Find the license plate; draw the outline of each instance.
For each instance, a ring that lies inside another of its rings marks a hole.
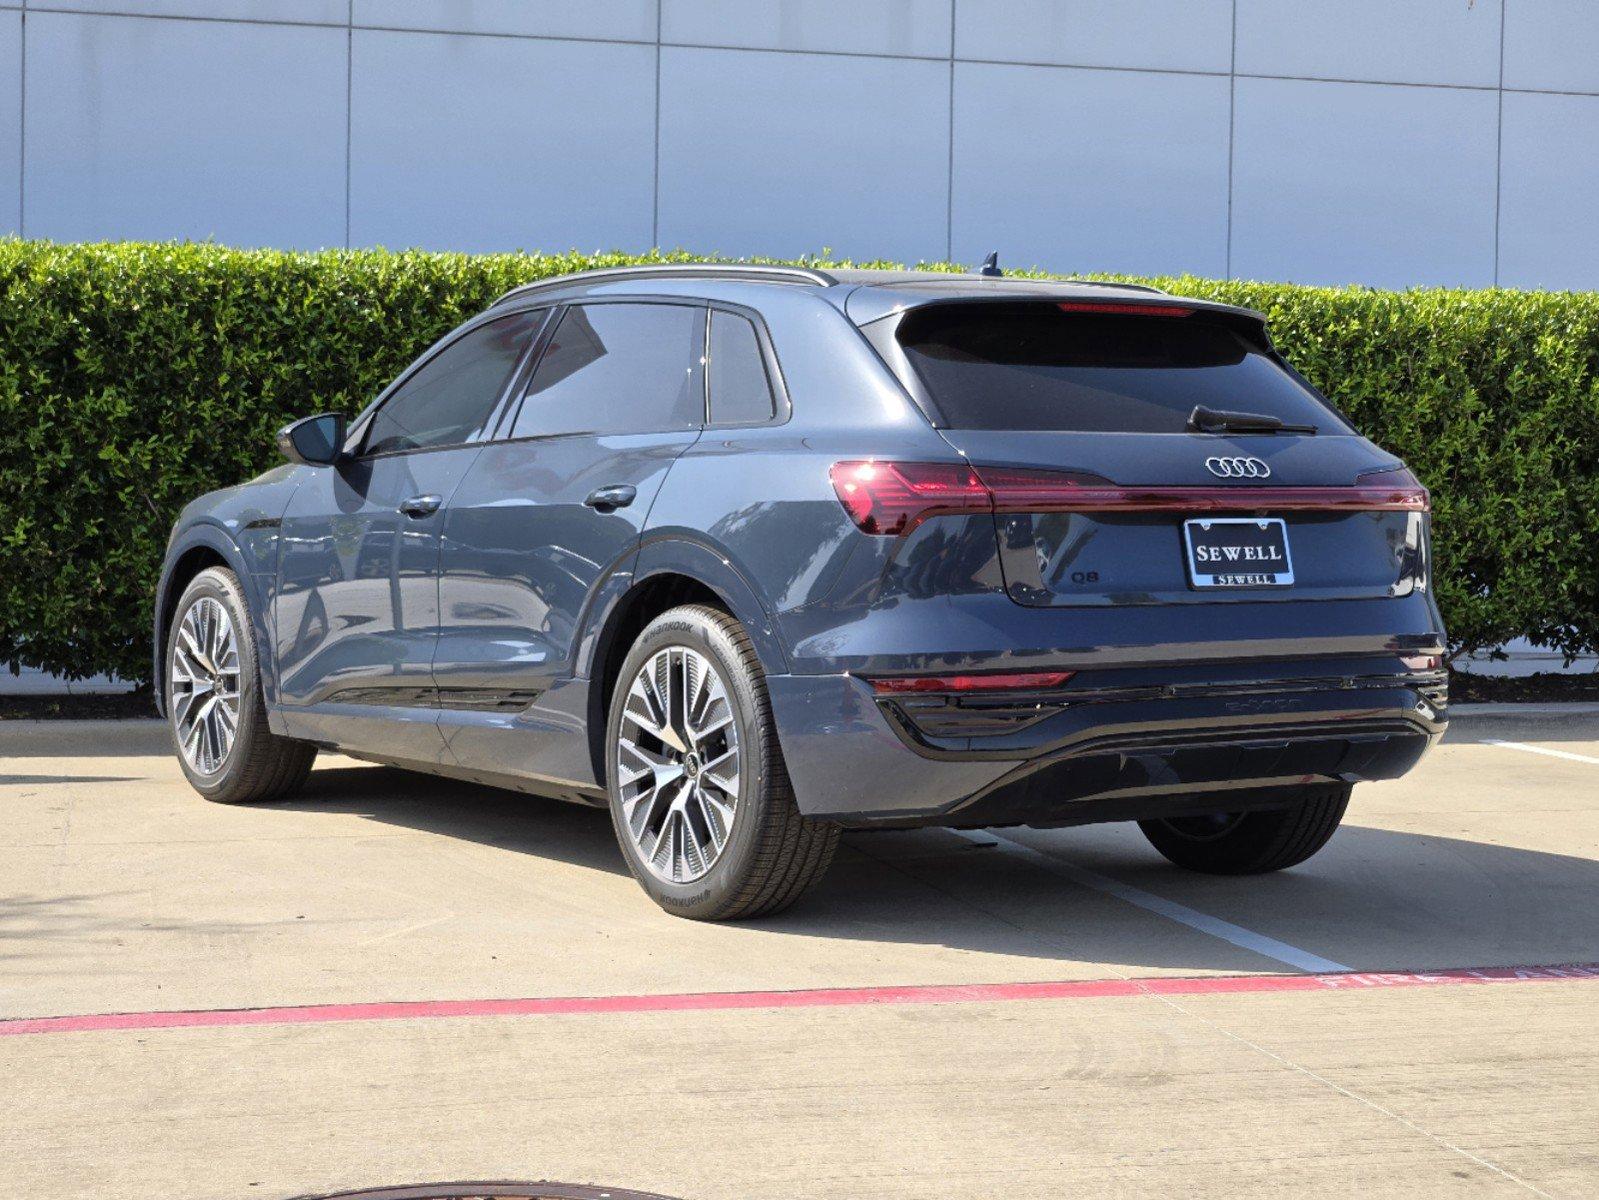
[[[1237,588],[1290,586],[1294,581],[1285,522],[1281,519],[1239,518],[1187,519],[1184,528],[1190,577],[1195,588]]]

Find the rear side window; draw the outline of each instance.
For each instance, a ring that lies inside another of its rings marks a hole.
[[[1294,377],[1236,331],[1202,316],[1107,315],[1062,311],[1053,303],[933,305],[909,315],[897,334],[907,356],[949,427],[996,430],[1181,433],[1194,406],[1271,415],[1289,424],[1309,424],[1334,433],[1348,431],[1343,421]]]
[[[512,430],[512,437],[657,432],[697,429],[704,421],[704,378],[701,364],[705,309],[683,304],[619,304],[577,305],[566,310],[534,372]]]
[[[747,318],[714,310],[711,316],[709,355],[709,392],[711,421],[718,424],[747,424],[769,421],[775,414],[773,394],[756,329]]]
[[[499,401],[520,358],[545,315],[543,311],[513,314],[484,324],[456,339],[421,366],[386,400],[373,417],[364,442],[364,454],[387,453],[465,443],[481,430]]]

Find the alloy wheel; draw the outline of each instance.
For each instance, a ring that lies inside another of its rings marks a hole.
[[[212,596],[200,596],[184,614],[177,630],[170,669],[171,713],[181,753],[191,768],[203,775],[214,774],[224,764],[236,738],[239,721],[240,659],[234,625],[225,607]]]
[[[741,759],[736,719],[726,682],[709,658],[688,646],[669,646],[653,654],[630,683],[624,704],[613,765],[620,788],[622,821],[641,861],[657,879],[674,884],[694,882],[711,870],[726,846],[737,815]]]

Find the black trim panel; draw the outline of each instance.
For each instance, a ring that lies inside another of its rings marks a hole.
[[[452,710],[487,711],[521,711],[534,702],[542,692],[537,689],[449,688],[427,687],[402,688],[394,687],[354,687],[341,690],[326,698],[326,703],[372,705],[395,707],[425,707]]]

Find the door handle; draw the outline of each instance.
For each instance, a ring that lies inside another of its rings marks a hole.
[[[441,496],[434,494],[424,494],[405,499],[398,505],[398,511],[410,517],[420,519],[431,515],[438,510],[442,502]]]
[[[583,503],[599,512],[606,513],[630,505],[636,497],[637,491],[633,485],[620,484],[603,487],[594,490]]]

